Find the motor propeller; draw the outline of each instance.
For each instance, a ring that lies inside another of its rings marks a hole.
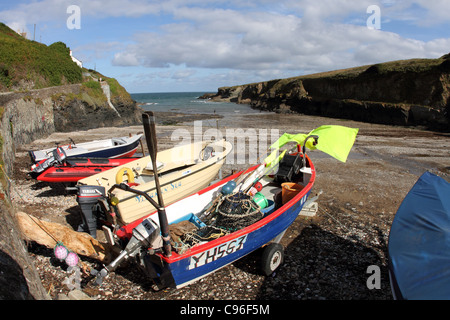
[[[130,257],[133,257],[137,255],[142,247],[153,248],[161,248],[162,244],[162,240],[160,236],[160,227],[150,218],[146,218],[135,228],[133,230],[131,238],[124,250],[108,265],[99,271],[97,270],[91,270],[91,275],[96,276],[96,284],[101,285],[104,279],[108,274],[116,269],[120,264],[122,262]]]

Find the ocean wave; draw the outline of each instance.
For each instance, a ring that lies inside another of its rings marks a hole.
[[[232,103],[220,101],[214,101],[195,98],[200,96],[199,92],[192,92],[182,93],[172,92],[170,93],[150,93],[132,94],[132,98],[142,104],[144,110],[163,111],[171,110],[173,112],[177,112],[189,114],[196,113],[205,113],[210,114],[214,113],[224,115],[234,115],[251,114],[256,112],[247,105],[240,105]]]

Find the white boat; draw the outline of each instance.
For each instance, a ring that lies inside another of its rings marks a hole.
[[[81,157],[86,158],[120,158],[131,157],[136,152],[143,134],[137,134],[129,137],[126,136],[122,137],[116,137],[102,140],[98,140],[82,143],[75,143],[72,139],[70,144],[59,146],[64,152],[67,158]],[[53,156],[53,152],[57,147],[33,151],[28,151],[30,157],[33,163],[37,163],[48,159]]]
[[[116,198],[119,203],[115,206],[117,223],[121,225],[126,225],[145,216],[154,209],[150,203],[141,196],[117,189],[110,193],[108,191],[116,184],[125,183],[137,190],[144,192],[152,197],[157,198],[154,170],[150,156],[146,156],[128,163],[89,177],[79,180],[77,184],[78,191],[77,200],[81,207],[86,228],[90,224],[87,231],[95,237],[96,221],[93,207],[97,204],[99,200],[109,198],[109,200]],[[157,152],[157,170],[163,198],[166,205],[181,199],[206,187],[218,176],[219,171],[223,165],[227,156],[232,150],[232,144],[224,139],[216,141],[200,141]]]

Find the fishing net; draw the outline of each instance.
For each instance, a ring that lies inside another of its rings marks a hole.
[[[259,207],[252,199],[249,195],[240,192],[224,196],[217,205],[214,225],[229,231],[235,231],[241,229],[250,225],[262,218],[263,215]]]
[[[259,206],[255,203],[249,195],[240,192],[222,196],[217,200],[203,213],[205,217],[204,221],[206,225],[193,231],[185,233],[180,239],[184,246],[190,247],[202,242],[210,241],[246,227],[260,220],[263,216]]]

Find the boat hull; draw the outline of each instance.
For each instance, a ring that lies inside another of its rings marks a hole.
[[[78,158],[82,157],[87,158],[124,158],[133,156],[139,146],[142,133],[131,137],[124,137],[100,140],[72,145],[68,145],[60,146],[66,154],[66,158]],[[47,159],[55,148],[28,152],[33,163],[37,163]]]
[[[166,165],[158,170],[159,178],[164,204],[168,205],[208,186],[218,174],[225,161],[226,156],[232,151],[232,144],[223,140],[212,143],[208,142],[201,142],[186,146],[182,146],[158,152],[158,161]],[[120,182],[128,182],[132,173],[134,183],[139,184],[132,187],[138,190],[144,192],[156,200],[157,195],[153,172],[143,169],[151,162],[149,155],[129,163],[79,181],[78,185],[99,185],[109,188]],[[115,208],[120,224],[127,225],[147,215],[155,209],[144,197],[120,190],[114,190],[113,194],[120,202]],[[201,162],[196,156],[208,145],[213,145],[224,149],[207,160]],[[122,177],[121,172],[125,172],[126,176]]]
[[[84,158],[82,159],[70,159],[63,165],[55,165],[48,168],[36,178],[39,181],[54,183],[73,183],[90,176],[109,170],[118,166],[123,165],[135,160],[136,158],[105,159],[100,159]]]
[[[159,275],[157,282],[164,278],[164,286],[179,288],[194,282],[258,249],[267,244],[284,233],[287,228],[293,223],[301,211],[311,191],[315,178],[315,170],[310,160],[311,174],[304,188],[290,200],[268,214],[260,220],[247,227],[212,241],[194,246],[183,254],[174,253],[169,257],[158,255],[158,259],[154,259],[150,262],[154,270],[163,270]],[[240,172],[176,203],[166,209],[168,215],[169,223],[174,223],[176,219],[173,214],[179,215],[183,207],[188,207],[196,202],[207,193],[211,195],[206,198],[211,199],[222,186],[238,177]],[[140,220],[123,228],[121,236],[129,236]],[[151,216],[155,222],[159,223],[158,218],[154,212]],[[257,169],[253,166],[248,172]],[[202,207],[203,203],[197,206]]]
[[[131,144],[109,148],[107,149],[94,151],[72,154],[69,153],[68,158],[78,157],[101,158],[125,158],[132,157],[136,152],[139,145],[139,139]]]
[[[257,228],[250,228],[233,236],[228,239],[224,238],[221,242],[210,248],[201,251],[188,257],[172,263],[167,264],[174,280],[176,287],[180,288],[198,280],[203,277],[235,261],[260,248],[284,232],[294,221],[300,212],[310,192],[307,192],[299,201],[294,203],[289,209],[283,209],[283,212],[275,219]]]

